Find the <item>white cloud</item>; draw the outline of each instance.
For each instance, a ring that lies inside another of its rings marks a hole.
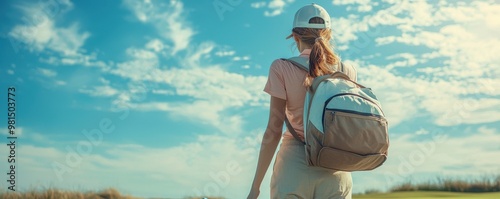
[[[52,137],[52,139],[43,134],[31,131],[30,132],[26,137],[26,139],[29,139],[35,142],[37,142],[37,144],[54,144],[56,142]]]
[[[2,128],[0,134],[7,136],[24,136],[22,137],[26,136],[24,134],[24,127],[14,126],[14,129],[10,129],[6,127],[7,128]],[[10,130],[12,130],[14,134],[10,134]]]
[[[386,9],[381,9],[373,13],[364,13],[360,15],[356,14],[351,14],[346,17],[332,18],[332,29],[337,32],[338,41],[340,46],[341,46],[357,39],[359,34],[363,34],[360,36],[376,37],[382,34],[381,26],[395,26],[399,29],[405,31],[414,31],[419,30],[423,27],[428,27],[438,25],[445,19],[436,13],[433,7],[425,1],[391,1],[383,3]],[[363,0],[359,1],[343,0],[334,0],[333,3],[340,5],[357,4],[360,2],[364,4],[368,2]]]
[[[58,0],[58,4],[59,3],[71,8],[73,7],[73,3],[69,0]]]
[[[65,56],[61,57],[51,56],[47,58],[40,58],[40,61],[43,62],[53,65],[75,65],[91,67],[98,67],[102,69],[103,70],[109,70],[109,68],[115,63],[111,62],[106,63],[103,61],[97,60],[97,56],[94,52],[90,54],[77,54],[69,56]]]
[[[460,78],[484,76],[488,76],[500,74],[497,63],[500,63],[500,58],[492,52],[500,51],[500,39],[489,36],[478,34],[472,30],[458,25],[446,25],[437,32],[427,31],[421,31],[411,34],[404,34],[401,36],[390,36],[379,39],[378,41],[384,44],[389,44],[395,42],[402,43],[407,45],[424,46],[434,50],[440,54],[432,57],[442,57],[447,59],[443,67],[448,74]],[[476,49],[490,49],[487,51],[479,51]],[[490,30],[500,32],[500,29],[496,30]]]
[[[124,77],[126,77],[136,81],[143,79],[145,80],[152,79],[152,76],[159,75],[154,71],[158,70],[158,63],[159,63],[157,55],[154,52],[147,50],[135,48],[127,48],[126,53],[132,60],[126,62],[118,63],[116,65],[110,72],[110,73]]]
[[[7,72],[7,74],[12,75],[16,74],[15,73],[14,70],[10,69],[8,69]]]
[[[237,107],[245,105],[256,105],[267,101],[267,95],[262,90],[267,78],[263,76],[246,76],[228,72],[216,67],[210,68],[200,68],[188,70],[178,69],[169,70],[172,75],[163,79],[164,82],[175,86],[177,94],[190,96],[199,99],[212,100],[226,106],[232,106]]]
[[[333,37],[337,44],[339,49],[344,50],[348,48],[352,48],[353,46],[348,46],[349,42],[354,41],[358,38],[357,34],[360,32],[364,32],[368,30],[368,28],[366,24],[360,22],[359,16],[350,14],[346,17],[334,18],[331,19],[332,26],[332,30],[334,33]]]
[[[158,31],[159,35],[173,43],[172,54],[176,54],[178,52],[187,48],[191,41],[192,37],[195,33],[191,27],[190,27],[185,19],[186,14],[183,8],[183,3],[180,1],[171,1],[165,4],[157,3],[155,4],[148,1],[143,1],[145,2],[130,0],[124,0],[124,4],[133,12],[139,21],[146,23],[151,23]]]
[[[57,76],[57,72],[53,70],[42,68],[37,68],[37,71],[42,75],[46,77],[53,77]]]
[[[167,95],[174,95],[175,93],[174,91],[170,90],[163,90],[159,89],[156,89],[152,90],[153,95],[154,94]]]
[[[32,24],[17,25],[10,31],[9,36],[10,36],[26,45],[31,50],[41,52],[47,49],[60,53],[63,55],[78,55],[82,50],[81,48],[86,40],[90,36],[90,32],[80,32],[78,23],[74,23],[68,27],[56,27],[55,22],[48,16],[40,15],[39,21],[33,21],[38,23]],[[33,10],[37,8],[29,8],[25,10]],[[27,16],[33,13],[23,13]],[[41,13],[41,10],[36,12]]]
[[[375,2],[371,2],[371,0],[333,0],[333,5],[353,5],[351,4],[357,5],[357,11],[360,12],[368,12],[372,10],[372,5],[377,5],[377,3]]]
[[[97,61],[95,53],[87,54],[83,46],[91,34],[87,31],[81,31],[80,26],[78,22],[73,22],[66,26],[62,26],[56,20],[59,16],[64,14],[73,8],[72,2],[67,0],[52,2],[41,2],[33,4],[22,4],[17,6],[23,13],[24,23],[16,25],[11,30],[8,35],[17,41],[14,45],[15,48],[25,47],[31,51],[42,52],[51,56],[47,58],[41,55],[40,60],[47,63],[55,65],[72,65],[95,66],[105,68],[108,64],[101,61]],[[56,53],[49,53],[51,51]]]
[[[366,64],[362,62],[359,63],[355,62],[346,61],[346,63],[356,66],[358,73],[358,81],[362,84],[371,88],[381,103],[382,107],[391,127],[396,126],[402,122],[413,118],[418,113],[419,107],[417,104],[418,96],[416,96],[413,90],[415,83],[413,79],[398,76],[381,67]]]
[[[410,53],[401,53],[393,55],[387,57],[388,60],[401,59],[402,57],[403,61],[397,61],[393,63],[386,65],[386,69],[389,70],[390,70],[396,67],[409,67],[414,66],[419,63],[419,62],[415,55]]]
[[[102,84],[97,86],[91,86],[93,87],[89,89],[86,85],[84,88],[78,90],[79,92],[90,95],[90,96],[101,97],[111,97],[120,94],[120,91],[117,89],[110,86],[110,81],[106,79],[101,77],[98,81]],[[130,87],[129,90],[131,90]]]
[[[481,127],[476,130],[469,130],[468,134],[463,136],[451,136],[464,130],[453,127],[454,131],[450,132],[443,129],[429,129],[423,128],[418,131],[425,131],[429,133],[425,134],[391,134],[391,144],[388,155],[388,159],[384,165],[377,169],[368,173],[353,173],[353,177],[359,180],[356,182],[365,182],[356,184],[357,188],[362,190],[375,188],[380,190],[410,180],[413,182],[435,180],[437,176],[445,178],[448,177],[478,177],[495,172],[499,172],[497,163],[495,158],[500,151],[498,144],[500,141],[500,132],[494,129],[486,127]],[[378,183],[369,183],[376,179]]]
[[[126,49],[126,54],[131,57],[133,58],[145,60],[155,60],[157,59],[157,55],[154,52],[142,49],[134,48],[130,48]]]
[[[495,122],[500,121],[500,110],[498,109],[500,102],[499,98],[487,97],[488,96],[494,96],[500,93],[493,85],[500,81],[486,78],[482,78],[470,79],[466,81],[447,80],[437,77],[433,78],[424,76],[410,75],[401,76],[396,74],[382,66],[371,65],[360,61],[354,62],[347,61],[346,63],[350,63],[357,66],[360,83],[366,86],[371,87],[381,102],[386,115],[388,118],[390,126],[394,127],[405,121],[426,116],[432,118],[435,124],[449,126],[463,124],[477,124]]]
[[[56,80],[55,83],[56,85],[61,86],[68,84],[64,81],[60,80]]]
[[[203,118],[211,124],[221,129],[223,132],[238,131],[237,127],[241,127],[242,122],[240,116],[233,116],[225,114],[220,114],[227,110],[244,106],[261,106],[268,101],[268,97],[262,90],[266,80],[266,77],[260,77],[245,76],[224,71],[219,68],[206,68],[202,69],[176,69],[165,72],[168,74],[175,74],[163,79],[164,82],[176,88],[176,95],[187,96],[202,101],[178,106],[176,107],[184,107],[177,110],[180,112],[189,113],[186,117],[190,115],[196,115]],[[202,108],[205,113],[210,115],[195,114],[197,109],[193,109],[194,112],[188,111],[190,106]],[[232,128],[225,128],[226,125]]]
[[[34,71],[35,74],[42,77],[43,78],[36,78],[40,81],[44,83],[49,83],[51,87],[55,85],[56,86],[62,86],[66,85],[66,82],[61,80],[56,79],[56,78],[58,75],[57,71],[50,69],[45,68],[37,67]]]
[[[289,4],[294,2],[294,0],[272,0],[268,3],[263,1],[259,2],[255,2],[251,4],[251,7],[256,9],[267,8],[266,12],[265,10],[264,12],[264,16],[271,17],[280,15],[284,12],[284,8]]]
[[[49,183],[59,189],[72,189],[75,184],[81,185],[83,190],[98,189],[105,187],[113,187],[124,193],[131,193],[135,196],[148,197],[168,197],[179,198],[187,196],[206,195],[223,195],[229,198],[240,198],[244,197],[251,182],[255,168],[260,134],[251,131],[247,136],[240,138],[230,136],[198,135],[192,142],[170,147],[151,147],[134,144],[115,144],[104,142],[98,145],[92,145],[90,154],[79,154],[82,159],[80,163],[70,166],[71,171],[62,174],[63,181],[59,181],[52,165],[57,162],[69,166],[67,157],[71,153],[63,148],[56,148],[62,144],[44,147],[28,144],[22,145],[17,152],[24,155],[19,164],[23,166],[18,173],[32,173],[29,177],[21,177],[19,187],[33,187],[28,183]],[[263,185],[261,194],[268,194],[270,190]],[[75,149],[77,142],[66,144]],[[263,183],[269,183],[269,172]],[[217,189],[205,188],[208,186],[216,186]],[[102,179],[98,182],[94,182],[96,178]],[[145,181],[150,183],[136,183]],[[7,182],[0,182],[2,186]],[[116,184],[117,180],[122,183]]]
[[[137,48],[130,48],[125,51],[131,60],[117,64],[110,72],[123,78],[138,82],[150,84],[144,87],[145,92],[157,90],[169,90],[168,94],[190,98],[188,102],[184,100],[178,101],[174,100],[153,102],[145,100],[138,101],[131,98],[132,96],[123,91],[116,96],[118,101],[128,104],[135,109],[145,111],[164,111],[176,118],[180,117],[216,127],[221,132],[240,132],[243,124],[241,116],[230,112],[244,106],[261,106],[267,103],[268,97],[262,90],[267,78],[263,76],[247,76],[235,73],[227,72],[218,65],[212,64],[208,61],[213,50],[217,46],[212,42],[203,42],[199,45],[191,47],[187,50],[187,55],[178,63],[182,63],[181,67],[161,66],[155,52]],[[249,56],[243,56],[241,60],[250,60]],[[199,110],[204,110],[200,114]]]
[[[499,16],[498,12],[493,12],[492,9],[499,8],[500,6],[486,2],[472,2],[468,4],[446,4],[436,8],[430,9],[431,5],[424,1],[418,1],[414,2],[398,2],[393,4],[392,7],[386,10],[382,10],[371,16],[365,16],[362,21],[356,19],[360,17],[352,17],[352,19],[343,19],[346,25],[351,23],[355,26],[370,26],[375,29],[381,25],[396,25],[402,31],[401,35],[392,35],[376,38],[377,45],[383,45],[395,43],[401,43],[413,46],[424,46],[434,50],[432,58],[443,57],[450,60],[445,62],[448,71],[461,71],[461,74],[475,76],[487,73],[498,75],[499,71],[495,69],[500,60],[493,52],[499,51],[498,46],[500,40],[495,35],[500,34],[499,26],[493,26],[491,25]],[[348,32],[352,35],[365,31],[358,28]],[[341,43],[356,39],[356,36],[352,36],[341,41]],[[428,30],[424,27],[432,27],[439,28],[438,31],[432,30]],[[479,51],[475,49],[492,49],[487,51]],[[465,65],[472,66],[469,68],[461,67]],[[464,72],[469,69],[473,70],[468,73]]]
[[[172,120],[177,120],[181,117],[190,121],[193,123],[200,123],[213,126],[223,133],[230,135],[237,135],[242,132],[241,127],[243,123],[242,117],[237,115],[228,115],[223,112],[228,108],[221,104],[217,104],[212,101],[204,100],[199,100],[191,103],[177,102],[149,102],[138,104],[133,104],[130,106],[137,110],[146,111],[164,111],[170,114]]]
[[[216,46],[216,44],[212,42],[208,41],[207,42],[203,42],[197,46],[190,49],[187,54],[186,58],[181,62],[182,66],[191,68],[194,67],[206,67],[208,64],[209,66],[208,61],[210,57],[210,54],[212,51]]]
[[[497,97],[500,93],[493,85],[500,83],[496,76],[500,75],[498,64],[500,59],[494,52],[500,52],[500,40],[496,35],[500,34],[499,26],[492,26],[488,23],[500,17],[498,13],[490,10],[500,6],[485,2],[475,2],[459,4],[451,3],[433,7],[424,1],[393,1],[384,3],[389,8],[380,10],[372,14],[353,14],[333,20],[333,31],[337,30],[336,39],[340,49],[349,50],[356,49],[361,50],[372,44],[358,41],[363,40],[368,42],[374,38],[377,49],[388,48],[398,48],[398,54],[388,56],[386,60],[395,60],[395,62],[380,66],[358,61],[361,80],[366,82],[380,93],[379,97],[388,110],[387,114],[394,125],[411,118],[427,116],[431,117],[435,124],[441,125],[476,124],[500,121],[500,111],[497,107],[500,102]],[[388,26],[395,26],[400,32],[391,33],[381,31]],[[414,46],[419,48],[428,49],[423,53],[418,54],[413,52]],[[404,77],[396,67],[409,67],[413,69],[405,69]],[[468,104],[478,105],[472,109]],[[456,112],[462,112],[464,116],[459,116]],[[341,1],[345,3],[355,1]]]
[[[165,48],[169,46],[165,46],[161,40],[157,39],[152,39],[154,40],[150,40],[145,46],[147,50],[148,49],[152,50],[156,52],[160,52],[161,51]]]
[[[262,2],[255,2],[251,3],[251,7],[254,8],[260,8],[265,6],[268,4],[264,1],[260,1]]]
[[[143,102],[132,105],[137,109],[146,111],[161,110],[173,113],[173,115],[182,116],[189,119],[201,119],[201,122],[217,127],[223,132],[239,131],[242,124],[241,117],[227,113],[228,110],[245,106],[261,106],[267,102],[268,96],[262,90],[267,78],[262,76],[245,76],[238,74],[227,72],[218,67],[200,68],[189,68],[183,69],[179,68],[165,69],[160,69],[151,65],[151,68],[144,70],[139,74],[132,72],[127,73],[123,72],[116,73],[126,78],[130,78],[136,81],[149,81],[156,82],[160,88],[164,86],[173,87],[177,96],[190,97],[194,101],[187,103],[184,101],[173,101],[157,103],[151,102]],[[134,70],[129,68],[123,70],[126,71]],[[197,113],[202,109],[202,113]]]
[[[229,56],[233,56],[235,53],[235,51],[219,51],[214,54],[217,56],[222,57]]]
[[[249,56],[245,56],[239,57],[241,56],[235,56],[234,58],[233,56],[233,61],[243,61],[241,60],[245,61],[250,60],[250,57]]]
[[[436,117],[436,124],[444,126],[452,126],[462,124],[479,124],[483,123],[496,122],[500,121],[500,110],[497,108],[500,107],[500,100],[493,98],[487,98],[475,99],[465,98],[459,99],[455,97],[449,97],[445,99],[438,99],[434,97],[430,97],[423,100],[421,104],[425,104],[425,109]]]
[[[114,88],[113,88],[108,85],[104,85],[106,86],[97,86],[91,89],[80,89],[79,92],[87,94],[92,96],[107,97],[114,96],[118,94],[120,92]]]

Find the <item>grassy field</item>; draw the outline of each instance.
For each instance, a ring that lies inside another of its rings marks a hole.
[[[50,189],[43,191],[30,191],[21,193],[15,192],[8,192],[10,191],[4,192],[0,191],[0,199],[144,199],[137,197],[129,196],[121,194],[113,188],[95,192],[91,191],[86,192],[70,191],[65,191],[54,189]],[[225,199],[218,197],[209,197],[208,199]],[[202,198],[186,197],[185,199],[200,199]],[[157,199],[155,198],[147,198],[150,199]],[[168,198],[161,198],[164,199],[170,199]]]
[[[96,192],[82,192],[68,191],[64,191],[53,189],[49,189],[44,191],[30,191],[22,193],[14,192],[8,192],[4,193],[0,192],[0,199],[138,199],[130,196],[124,196],[114,189],[107,189],[102,191]]]
[[[380,198],[394,198],[417,199],[437,199],[448,198],[471,199],[500,199],[500,176],[483,176],[485,177],[464,179],[454,178],[438,178],[432,181],[416,183],[409,182],[394,186],[390,189],[389,193],[382,193],[377,190],[369,190],[361,195],[355,195],[352,197],[356,199],[373,198],[375,199]]]
[[[114,189],[110,189],[99,192],[73,192],[53,190],[52,189],[41,192],[12,193],[0,193],[0,199],[139,199],[139,198],[128,196],[123,196]],[[425,191],[406,191],[402,192],[382,193],[376,193],[360,195],[354,195],[352,199],[389,199],[394,198],[417,199],[434,199],[453,198],[464,199],[500,199],[500,192],[482,193],[469,193],[447,192]],[[202,199],[200,198],[184,198],[187,199]],[[208,198],[211,199],[223,199],[221,198]]]
[[[390,189],[388,193],[382,193],[378,190],[368,190],[364,194],[354,195],[353,199],[363,199],[367,198],[374,199],[382,198],[429,199],[457,198],[460,199],[500,199],[500,176],[490,176],[488,177],[463,179],[453,178],[438,178],[432,181],[416,183],[409,182],[398,185]],[[23,193],[9,192],[4,192],[0,189],[0,199],[138,199],[140,198],[120,194],[119,192],[112,188],[96,192],[63,191],[55,189],[50,189],[42,191],[28,191]],[[193,198],[187,197],[183,199],[202,199],[200,198]],[[222,199],[224,198],[212,197],[210,199]]]
[[[373,194],[361,195],[357,195],[353,196],[353,199],[375,199],[382,198],[389,199],[394,198],[417,199],[436,199],[451,198],[456,199],[454,198],[463,199],[500,199],[500,192],[484,193],[467,193],[445,192],[423,191],[413,191],[409,192],[403,192],[383,193]]]

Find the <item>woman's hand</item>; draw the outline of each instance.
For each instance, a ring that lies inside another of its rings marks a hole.
[[[260,190],[257,188],[258,189],[252,188],[247,198],[248,199],[257,199],[260,193]]]

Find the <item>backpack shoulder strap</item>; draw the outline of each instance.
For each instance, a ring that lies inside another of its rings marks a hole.
[[[316,77],[313,81],[313,83],[312,83],[310,88],[311,92],[315,92],[320,83],[321,83],[327,79],[331,77],[331,75],[324,75],[322,76]]]
[[[297,132],[294,129],[286,116],[285,114],[285,122],[287,127],[289,131],[297,141],[298,141],[305,145],[305,142],[300,139]]]
[[[290,58],[281,58],[281,60],[287,61],[291,63],[295,66],[307,72],[309,72],[308,62],[309,61],[302,57],[292,57]]]
[[[292,57],[287,59],[285,58],[281,58],[281,60],[287,61],[291,63],[295,66],[304,71],[309,72],[308,61],[308,60],[302,57]],[[286,116],[285,114],[285,123],[290,133],[292,134],[295,139],[305,145],[305,142],[301,140],[297,133]]]

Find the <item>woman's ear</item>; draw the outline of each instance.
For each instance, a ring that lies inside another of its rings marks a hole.
[[[297,48],[300,52],[301,46],[300,48],[301,43],[298,36],[294,34],[293,35],[294,40],[296,43]]]
[[[293,37],[296,43],[298,44],[299,42],[299,37],[297,35],[293,34]]]

